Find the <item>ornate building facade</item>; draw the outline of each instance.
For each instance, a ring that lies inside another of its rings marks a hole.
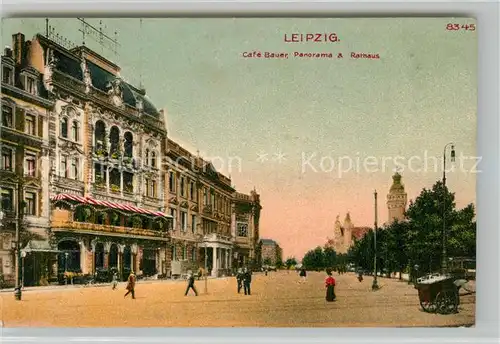
[[[233,265],[237,268],[249,265],[261,266],[262,262],[261,247],[259,227],[261,206],[260,203],[260,195],[253,189],[249,195],[237,192],[234,193],[232,211],[232,234],[234,238],[234,254],[232,258],[234,262]]]
[[[397,171],[392,177],[393,183],[390,188],[389,192],[387,196],[388,218],[388,223],[391,223],[396,220],[399,221],[403,221],[405,217],[405,213],[407,204],[407,194],[405,190],[404,186],[401,181],[402,177]]]
[[[14,284],[16,261],[14,251],[16,225],[21,231],[21,245],[30,239],[28,233],[32,233],[32,239],[36,238],[38,242],[46,239],[49,226],[49,204],[48,200],[49,184],[48,134],[50,113],[54,102],[48,99],[48,94],[42,85],[42,75],[28,63],[27,56],[30,46],[22,34],[15,34],[13,38],[13,49],[7,47],[1,60],[2,70],[2,109],[0,135],[0,144],[2,155],[0,170],[1,209],[3,216],[0,225],[0,274],[8,285]],[[37,260],[40,265],[43,259],[35,259],[35,253],[29,255],[24,259],[26,266],[27,282],[37,278],[36,271],[32,266]]]
[[[166,252],[163,272],[168,276],[171,272],[172,262],[181,261],[193,270],[205,266],[205,260],[209,273],[213,276],[228,275],[233,269],[241,264],[256,264],[255,253],[258,249],[260,205],[259,195],[253,190],[250,196],[239,193],[231,186],[231,179],[216,171],[212,164],[199,156],[192,154],[177,143],[168,138],[165,153],[166,159],[165,164],[167,192],[166,205],[173,219],[173,228],[171,238],[170,252]]]
[[[346,215],[343,223],[340,222],[339,217],[341,216],[337,216],[334,227],[334,237],[327,240],[326,246],[334,249],[338,253],[345,254],[354,243],[354,241],[363,237],[370,229],[369,227],[355,227],[351,219],[349,211]]]
[[[249,196],[237,193],[228,177],[216,171],[211,163],[190,153],[175,142],[167,138],[166,113],[156,109],[147,97],[145,91],[126,82],[120,75],[120,67],[85,46],[67,49],[41,34],[26,42],[23,34],[15,34],[13,50],[7,49],[2,59],[2,204],[6,217],[0,243],[1,272],[12,275],[12,221],[15,217],[17,202],[24,199],[31,232],[41,233],[40,240],[31,239],[24,243],[22,252],[26,255],[44,254],[45,267],[38,267],[46,281],[60,279],[67,271],[91,276],[114,268],[125,279],[130,271],[147,276],[158,275],[171,276],[177,261],[192,269],[207,266],[213,276],[228,275],[234,263],[257,263],[260,207],[259,195],[253,190]],[[36,275],[27,285],[40,285],[41,277]]]
[[[145,96],[145,91],[129,84],[120,77],[120,67],[84,46],[69,50],[38,34],[31,42],[28,54],[29,63],[43,75],[43,84],[55,104],[49,120],[50,167],[51,229],[53,244],[62,254],[58,254],[58,263],[54,266],[60,271],[76,271],[90,275],[101,269],[115,268],[124,278],[130,270],[149,275],[158,273],[161,251],[168,239],[168,220],[170,216],[164,212],[163,171],[160,165],[166,133],[163,116]]]

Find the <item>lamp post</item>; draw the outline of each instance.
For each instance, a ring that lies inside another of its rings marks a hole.
[[[21,288],[24,289],[24,285],[25,267],[25,259],[26,255],[27,255],[25,251],[23,251],[21,252],[22,262],[22,269],[21,284]]]
[[[379,288],[377,280],[377,218],[377,192],[375,189],[374,194],[374,205],[375,211],[374,232],[374,277],[372,285],[372,290],[378,290]]]
[[[69,253],[67,252],[65,252],[65,284],[67,284],[67,277],[68,263],[68,259]]]
[[[451,158],[451,162],[455,162],[455,155],[454,142],[449,142],[451,143],[446,144],[443,150],[443,220],[442,243],[442,273],[446,273],[448,264],[447,257],[447,240],[446,219],[446,156],[447,148],[451,146],[451,150],[450,154]]]
[[[206,295],[208,292],[208,260],[207,247],[207,243],[205,243],[205,263],[204,261],[205,280],[204,291]]]

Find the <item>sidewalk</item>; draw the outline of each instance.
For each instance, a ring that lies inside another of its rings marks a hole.
[[[21,288],[23,292],[30,291],[40,291],[57,290],[61,290],[83,288],[92,288],[107,287],[111,287],[111,282],[106,283],[84,284],[77,284],[40,286],[34,286]],[[143,284],[166,283],[186,283],[188,280],[178,278],[180,279],[155,279],[141,280],[137,281],[137,284]],[[6,288],[4,289],[0,289],[0,293],[14,293],[14,288]],[[220,277],[216,277],[208,276],[208,280],[216,279],[223,280],[231,277],[232,276]],[[126,286],[128,282],[119,282],[117,286]],[[204,279],[203,278],[198,281],[203,283]]]

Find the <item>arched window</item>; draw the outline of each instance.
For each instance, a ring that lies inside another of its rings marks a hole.
[[[124,144],[124,153],[125,157],[127,157],[132,158],[133,154],[133,137],[132,133],[128,132],[126,132],[124,136],[125,141]]]
[[[118,153],[119,149],[119,145],[120,133],[118,127],[114,126],[113,126],[110,131],[110,143],[111,147],[110,148],[110,152],[111,154],[116,153]]]
[[[60,126],[60,136],[66,138],[68,138],[68,119],[64,117],[64,118],[61,119]]]
[[[151,154],[151,166],[156,168],[157,167],[156,164],[156,152],[152,151]]]
[[[94,138],[94,144],[96,151],[103,150],[105,150],[105,125],[103,121],[97,121],[95,125]]]
[[[149,155],[150,157],[149,149],[146,149],[145,152],[145,161],[144,165],[147,166],[149,165]]]
[[[79,140],[79,126],[77,121],[75,119],[72,124],[72,137],[73,141],[78,142]]]

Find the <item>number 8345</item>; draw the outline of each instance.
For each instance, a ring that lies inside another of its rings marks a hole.
[[[454,24],[450,23],[446,25],[446,30],[455,31],[460,30],[471,31],[475,31],[476,29],[476,28],[475,24]]]

